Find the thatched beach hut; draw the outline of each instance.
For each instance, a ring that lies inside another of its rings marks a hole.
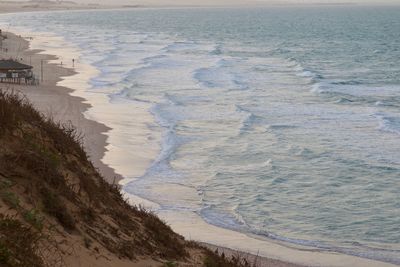
[[[34,67],[19,62],[11,59],[7,59],[9,60],[0,60],[0,82],[2,83],[6,82],[7,83],[16,83],[20,84],[22,80],[25,84],[30,84],[34,83],[34,79],[32,69]]]

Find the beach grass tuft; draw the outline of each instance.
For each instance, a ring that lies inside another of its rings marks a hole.
[[[0,214],[0,266],[21,267],[27,267],[25,266],[38,267],[45,266],[43,259],[39,255],[39,246],[40,234],[25,225],[15,218]]]

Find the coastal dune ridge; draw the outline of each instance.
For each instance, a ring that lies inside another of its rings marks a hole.
[[[44,68],[45,81],[37,88],[17,86],[40,110],[61,121],[69,121],[84,133],[85,146],[94,164],[110,182],[118,181],[132,203],[141,203],[156,210],[159,216],[167,221],[173,229],[188,238],[309,266],[392,266],[397,263],[398,249],[381,249],[381,243],[374,249],[372,243],[364,248],[344,247],[341,243],[321,242],[266,232],[249,232],[247,213],[243,218],[241,205],[233,206],[230,212],[217,210],[212,198],[207,199],[207,187],[201,187],[211,180],[209,175],[224,178],[225,173],[221,171],[199,173],[188,187],[182,180],[187,174],[184,162],[174,160],[190,152],[192,139],[202,141],[201,131],[211,130],[217,140],[223,140],[226,134],[233,140],[238,137],[243,138],[251,132],[261,135],[267,133],[274,142],[281,137],[276,132],[297,130],[299,126],[293,123],[267,122],[263,113],[253,110],[243,103],[232,106],[211,106],[210,112],[202,112],[201,108],[211,102],[209,94],[222,88],[226,97],[219,99],[221,103],[233,96],[244,97],[249,88],[256,87],[251,78],[242,75],[250,68],[254,73],[254,80],[262,79],[263,72],[280,69],[267,80],[285,80],[286,85],[294,84],[312,88],[307,91],[339,104],[357,101],[380,106],[387,101],[384,94],[390,97],[396,92],[396,88],[382,87],[383,95],[376,97],[373,85],[370,92],[357,90],[357,82],[329,82],[320,74],[307,69],[291,59],[283,60],[278,57],[253,59],[250,55],[260,51],[230,51],[228,55],[221,55],[228,46],[210,42],[188,41],[181,37],[175,39],[161,34],[168,42],[163,42],[153,33],[134,32],[132,41],[128,32],[116,37],[108,31],[104,39],[87,40],[79,33],[62,38],[51,33],[37,33],[33,32],[21,32],[21,36],[32,36],[31,45],[35,50],[22,52],[24,61],[32,60],[34,66],[39,66],[41,60],[49,61]],[[396,115],[377,111],[373,117],[381,121],[379,130],[396,135]],[[293,146],[287,149],[297,158],[308,159],[316,158],[327,152]],[[255,162],[246,169],[238,169],[239,173],[250,173],[255,169],[273,171],[276,167],[276,159],[268,158],[261,162]],[[208,122],[212,120],[227,122],[235,131],[231,133]],[[165,94],[165,89],[173,85],[168,78],[174,75],[180,76],[180,83],[174,85],[174,92]],[[87,54],[83,51],[95,51],[97,44],[108,56],[104,58],[95,53]],[[287,178],[276,178],[271,184],[278,188]],[[196,93],[193,97],[179,93],[188,88]],[[239,153],[246,146],[238,143],[236,147],[228,147]],[[70,42],[75,38],[83,40],[78,47]],[[205,147],[213,147],[213,143],[203,138]],[[389,177],[396,175],[396,170],[386,169]],[[144,90],[151,86],[155,93],[147,95]],[[132,57],[124,59],[119,51],[124,51]],[[185,129],[193,130],[197,135],[189,136]],[[9,35],[18,43],[22,42],[20,37]],[[200,164],[205,156],[201,154],[196,163]],[[202,201],[208,203],[199,209]],[[14,27],[19,32],[24,28]],[[196,125],[196,120],[205,123]],[[111,65],[114,60],[120,64]],[[29,45],[25,43],[21,51]],[[119,11],[100,11],[106,13]],[[154,82],[154,76],[160,81]],[[284,78],[281,73],[288,73]],[[195,112],[189,113],[190,107]],[[395,236],[392,244],[396,244]],[[160,70],[170,70],[164,73]]]

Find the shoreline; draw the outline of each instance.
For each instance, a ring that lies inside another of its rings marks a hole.
[[[107,151],[106,146],[108,145],[106,133],[110,128],[103,124],[93,120],[88,119],[83,115],[92,105],[85,103],[86,99],[76,96],[71,95],[75,90],[57,84],[65,77],[73,76],[77,73],[74,69],[62,67],[56,64],[49,62],[58,58],[56,56],[45,54],[40,54],[44,51],[29,49],[29,41],[12,33],[6,32],[9,36],[8,41],[14,43],[12,46],[8,45],[8,54],[11,54],[16,47],[20,47],[21,52],[20,57],[24,59],[24,63],[33,65],[36,77],[40,77],[37,72],[39,69],[40,63],[43,59],[43,73],[53,73],[45,77],[43,82],[36,86],[30,86],[11,84],[6,84],[5,86],[26,95],[39,111],[55,120],[64,123],[70,123],[76,128],[78,132],[84,135],[83,141],[85,149],[95,166],[109,183],[117,182],[123,179],[122,175],[117,174],[114,169],[105,164],[101,160]],[[6,54],[1,53],[0,55],[6,57]],[[19,42],[20,46],[15,44]]]
[[[57,121],[70,121],[81,131],[85,134],[85,147],[90,157],[105,178],[109,178],[107,182],[117,182],[122,181],[123,177],[115,173],[114,169],[101,162],[107,150],[106,146],[108,145],[106,133],[112,129],[101,123],[91,119],[87,119],[84,114],[92,105],[85,103],[86,99],[70,94],[75,91],[67,87],[56,85],[61,81],[63,77],[71,77],[78,73],[70,68],[62,67],[54,63],[47,63],[44,65],[45,73],[49,73],[50,68],[56,77],[46,80],[38,87],[16,86],[21,88],[20,91],[27,95],[37,108],[47,115],[51,115]],[[32,65],[36,66],[35,64],[41,60],[50,61],[54,61],[58,57],[42,54],[40,50],[28,50],[29,44],[25,39],[24,49],[26,48],[22,54],[26,57],[32,56]],[[272,266],[301,266],[299,265],[259,257],[268,264],[275,264]],[[59,108],[60,104],[64,105],[63,111],[59,113],[54,114],[55,107]],[[215,245],[220,250],[229,251],[233,250]],[[386,263],[374,262],[382,266],[386,266]],[[356,266],[378,266],[373,265],[355,265]],[[49,107],[48,105],[49,101],[53,104]],[[31,88],[40,89],[30,91]],[[117,179],[110,179],[111,175]],[[347,266],[345,265],[332,265],[335,266]],[[244,239],[238,241],[243,243]],[[349,265],[354,265],[349,261]],[[239,233],[241,236],[246,234]],[[279,263],[284,265],[275,265]],[[351,258],[356,257],[347,256]]]
[[[50,68],[53,70],[53,75],[46,79],[38,86],[30,86],[10,84],[4,84],[9,88],[25,95],[34,105],[38,110],[47,116],[51,117],[56,121],[70,123],[75,126],[78,131],[84,133],[84,146],[90,158],[108,183],[117,183],[123,181],[123,176],[116,173],[114,169],[105,164],[101,160],[107,151],[106,147],[108,144],[106,134],[111,128],[99,122],[85,118],[84,114],[92,105],[85,103],[86,99],[71,94],[74,90],[65,86],[56,85],[66,77],[72,77],[78,73],[75,70],[49,62],[58,59],[55,55],[41,54],[44,50],[31,50],[29,47],[29,41],[12,33],[8,32],[9,37],[9,41],[16,42],[23,41],[21,48],[23,52],[21,54],[22,58],[31,58],[32,64],[37,70],[41,60],[45,62],[43,66],[45,73],[49,73]],[[257,256],[258,260],[262,266],[271,266],[286,267],[301,267],[301,265],[291,263],[279,260]],[[248,252],[235,250],[228,248],[206,243],[200,242],[199,243],[209,248],[223,252],[227,255],[236,255],[237,253],[245,255],[251,259],[256,256]],[[61,106],[61,112],[54,113],[56,109],[60,109]],[[137,197],[138,201],[145,201],[147,200]],[[19,46],[13,45],[10,48]],[[1,57],[4,54],[0,53]]]

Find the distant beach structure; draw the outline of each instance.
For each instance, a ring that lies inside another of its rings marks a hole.
[[[0,30],[0,51],[4,50],[3,49],[3,40],[6,39],[6,36],[3,36],[3,33],[1,29]]]
[[[4,60],[0,60],[0,82],[3,83],[14,83],[21,84],[22,81],[26,84],[35,84],[35,81],[34,76],[32,71],[33,67],[19,62],[11,59],[6,60],[2,59]]]

